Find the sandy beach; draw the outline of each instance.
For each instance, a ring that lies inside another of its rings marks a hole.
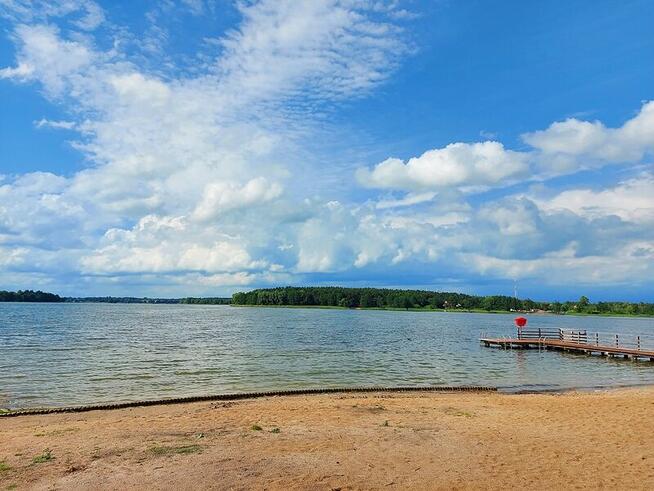
[[[210,402],[55,415],[29,416],[0,419],[0,489],[310,489],[314,490],[379,489],[504,489],[509,487],[532,489],[589,489],[621,487],[651,490],[654,486],[654,387],[592,392],[515,395],[491,393],[398,393],[344,394],[280,397],[229,402]]]

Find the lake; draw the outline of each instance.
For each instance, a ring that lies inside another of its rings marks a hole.
[[[654,383],[654,364],[549,352],[491,349],[479,345],[480,332],[508,336],[515,334],[512,315],[453,313],[234,307],[224,306],[122,304],[36,304],[0,303],[0,408],[72,405],[278,389],[366,385],[492,385],[508,391],[606,387]],[[632,336],[645,334],[645,341],[654,339],[654,318],[608,318],[529,315],[530,327],[560,327]]]

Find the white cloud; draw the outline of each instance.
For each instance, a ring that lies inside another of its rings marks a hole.
[[[490,141],[472,144],[454,143],[440,149],[430,150],[418,157],[411,158],[405,164],[402,160],[392,158],[380,163],[371,170],[361,168],[356,175],[363,185],[376,188],[399,189],[410,191],[433,189],[441,189],[450,187],[495,185],[499,183],[504,183],[525,175],[528,169],[527,159],[524,154],[505,149],[501,143]]]
[[[204,12],[205,8],[203,0],[182,0],[182,3],[187,6],[190,11],[193,15],[200,15]]]
[[[166,273],[180,271],[193,271],[207,273],[233,272],[246,269],[261,269],[267,265],[263,262],[253,261],[242,242],[231,240],[214,233],[204,233],[190,225],[184,217],[162,217],[154,215],[144,216],[132,229],[111,229],[107,231],[103,240],[104,244],[92,253],[82,258],[80,262],[85,272],[96,274],[119,273]]]
[[[104,11],[94,0],[0,0],[0,15],[18,23],[33,23],[46,21],[52,18],[64,18],[72,22],[74,26],[84,30],[92,30],[98,27],[105,19]]]
[[[561,173],[581,168],[598,167],[611,163],[639,162],[646,153],[654,151],[654,102],[649,102],[644,104],[637,115],[618,128],[608,128],[599,121],[589,122],[571,118],[561,122],[555,122],[545,130],[527,133],[522,136],[523,140],[541,153],[537,157],[544,172]]]
[[[92,1],[85,1],[80,4],[85,11],[82,17],[75,21],[76,26],[84,30],[90,31],[99,27],[105,20],[105,14],[103,9],[96,3]]]
[[[18,65],[14,68],[4,68],[0,74],[4,78],[17,78],[23,80],[40,80],[48,93],[53,96],[61,95],[64,89],[66,78],[89,66],[92,60],[92,54],[88,47],[80,42],[61,40],[57,27],[46,25],[29,26],[20,24],[15,30],[15,35],[20,43],[19,60]]]
[[[0,180],[0,273],[19,279],[30,273],[39,285],[62,274],[61,289],[72,276],[105,287],[144,283],[160,285],[178,294],[205,293],[211,289],[294,281],[311,273],[351,276],[377,271],[439,276],[463,272],[505,278],[523,271],[535,276],[547,274],[552,282],[568,280],[571,271],[586,279],[600,274],[617,283],[633,273],[639,256],[651,270],[651,247],[652,179],[649,174],[605,190],[574,189],[561,193],[512,196],[471,205],[464,202],[465,191],[506,186],[533,174],[563,172],[626,158],[637,163],[651,148],[652,103],[645,105],[637,117],[616,129],[576,120],[553,124],[548,130],[525,135],[530,151],[511,151],[498,142],[454,143],[407,160],[389,159],[357,175],[366,187],[406,191],[398,197],[390,191],[363,204],[329,198],[337,191],[322,185],[326,169],[306,160],[323,135],[315,129],[325,123],[315,114],[333,109],[333,103],[366,94],[389,76],[406,48],[401,31],[391,20],[404,15],[391,4],[352,1],[318,0],[311,2],[270,1],[238,3],[244,21],[217,42],[219,48],[183,76],[172,66],[150,71],[123,47],[124,33],[108,44],[87,31],[104,25],[104,14],[83,2],[41,2],[42,13],[30,13],[27,2],[12,2],[17,50],[15,66],[0,71],[0,77],[34,83],[71,114],[66,121],[39,120],[35,126],[76,130],[80,138],[73,144],[88,159],[89,167],[66,178],[49,173],[32,173]],[[306,182],[313,180],[324,198],[314,197]],[[201,2],[187,2],[193,10]]]
[[[226,53],[217,63],[217,73],[223,76],[228,90],[243,101],[267,99],[274,97],[288,98],[313,96],[330,98],[355,95],[372,87],[384,80],[396,62],[396,57],[404,51],[404,45],[397,40],[398,28],[392,24],[373,21],[367,13],[368,2],[330,0],[317,0],[309,2],[297,2],[290,0],[265,0],[240,6],[244,20],[238,29],[233,31],[221,42]]]
[[[144,104],[147,106],[161,107],[167,104],[171,96],[171,90],[165,83],[145,76],[139,73],[131,73],[127,74],[115,75],[109,77],[109,83],[114,89],[119,97],[120,103],[127,105],[132,104]]]
[[[41,120],[33,122],[37,128],[44,128],[63,129],[70,130],[75,129],[76,123],[72,121],[62,121],[64,120],[56,121],[50,120],[43,118]]]
[[[363,168],[357,170],[356,177],[362,185],[372,188],[403,190],[413,193],[451,188],[474,190],[484,190],[490,187],[502,187],[513,184],[520,178],[541,180],[590,168],[600,168],[606,165],[624,163],[638,163],[647,155],[654,152],[654,102],[644,103],[638,114],[618,128],[608,128],[598,121],[590,122],[571,118],[561,122],[555,122],[545,130],[522,134],[522,140],[533,148],[526,151],[512,151],[495,141],[472,143],[454,143],[438,149],[430,150],[405,162],[396,158],[390,158],[378,164],[371,169]],[[408,202],[413,198],[408,196],[404,199]]]
[[[20,79],[26,79],[33,74],[34,70],[33,66],[26,62],[21,62],[15,67],[7,67],[0,70],[0,78],[7,79],[13,78]]]
[[[474,270],[482,275],[499,278],[522,279],[537,279],[547,285],[567,285],[586,286],[609,285],[627,285],[632,286],[648,282],[654,274],[654,242],[632,242],[606,255],[596,255],[578,256],[574,254],[574,246],[534,259],[504,259],[476,254],[463,254],[460,259]]]
[[[245,21],[222,40],[224,45],[214,69],[196,77],[165,80],[142,72],[114,47],[107,52],[99,51],[88,37],[80,37],[50,25],[19,25],[14,32],[19,46],[17,67],[30,67],[3,72],[13,76],[20,73],[32,81],[39,81],[50,96],[68,95],[80,121],[69,122],[82,132],[83,141],[74,143],[96,165],[73,176],[65,195],[81,200],[92,200],[94,209],[107,215],[105,221],[136,220],[145,213],[190,214],[209,217],[214,204],[218,213],[232,207],[226,203],[242,200],[244,205],[273,200],[281,195],[282,179],[288,179],[298,135],[303,139],[312,122],[304,117],[300,124],[293,123],[307,90],[321,97],[335,97],[344,93],[333,81],[324,86],[327,74],[337,74],[343,89],[352,93],[374,85],[393,65],[394,54],[401,46],[391,25],[377,24],[367,18],[365,6],[350,9],[349,3],[315,2],[296,8],[285,2],[260,2],[240,6]],[[233,195],[241,190],[246,194],[228,199],[217,194]],[[298,100],[298,104],[281,104],[290,99]],[[260,189],[264,182],[270,183],[266,192]],[[294,106],[290,114],[285,108]]]
[[[402,199],[395,199],[381,200],[375,204],[378,209],[384,209],[402,207],[406,206],[410,206],[430,201],[436,196],[436,192],[426,192],[424,193],[410,193]]]
[[[265,203],[273,200],[279,197],[282,193],[282,188],[279,184],[270,182],[262,176],[248,181],[245,185],[241,186],[226,182],[210,183],[205,187],[202,199],[196,208],[193,213],[193,217],[200,221],[206,221],[218,218],[223,212]]]
[[[549,199],[535,199],[540,208],[548,211],[567,210],[587,218],[596,218],[614,215],[625,221],[643,224],[654,224],[654,175],[647,172],[636,178],[627,180],[614,187],[600,190],[584,189],[575,189],[562,192]]]

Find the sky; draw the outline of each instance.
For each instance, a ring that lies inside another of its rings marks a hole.
[[[377,286],[512,295],[539,300],[572,299],[654,301],[654,6],[648,1],[531,2],[371,0],[166,0],[154,2],[71,0],[0,0],[0,289],[41,289],[65,295],[220,296],[254,288],[287,285]]]

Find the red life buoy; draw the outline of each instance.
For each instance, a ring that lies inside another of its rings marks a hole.
[[[514,320],[515,323],[518,328],[523,328],[527,323],[527,319],[524,317],[516,317]]]

